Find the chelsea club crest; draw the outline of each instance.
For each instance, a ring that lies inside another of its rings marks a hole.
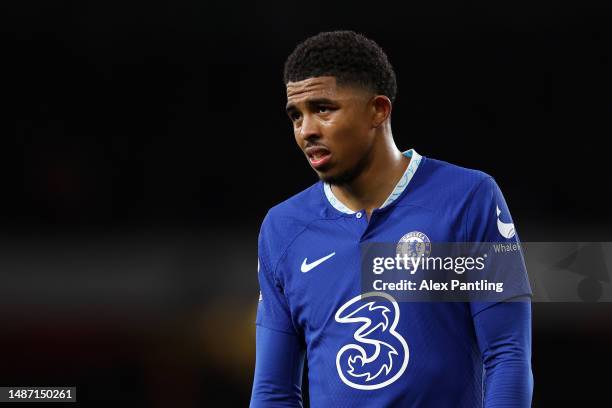
[[[396,251],[397,255],[402,257],[406,254],[409,258],[428,257],[431,252],[431,242],[429,238],[425,233],[418,231],[412,231],[402,236],[398,243]]]

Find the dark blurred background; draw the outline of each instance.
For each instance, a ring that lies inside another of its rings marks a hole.
[[[295,143],[284,109],[285,100],[282,70],[284,60],[298,42],[322,30],[354,29],[376,40],[386,51],[397,72],[399,91],[392,122],[398,147],[491,173],[503,190],[523,241],[612,241],[611,186],[607,142],[612,134],[612,10],[608,2],[459,2],[449,0],[413,3],[340,2],[68,1],[7,1],[0,6],[2,96],[0,198],[0,385],[78,386],[79,407],[164,407],[247,406],[254,363],[254,317],[257,300],[256,245],[258,227],[268,208],[317,181]],[[611,303],[534,304],[533,361],[536,407],[606,405],[612,354]]]

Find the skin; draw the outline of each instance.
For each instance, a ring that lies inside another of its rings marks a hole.
[[[410,159],[404,156],[395,144],[392,134],[390,120],[392,105],[388,97],[375,94],[359,86],[347,85],[338,85],[334,76],[322,76],[286,83],[287,97],[287,113],[292,123],[296,142],[308,159],[307,149],[317,145],[326,148],[331,154],[329,162],[322,168],[314,169],[320,179],[330,184],[334,195],[353,211],[365,210],[369,219],[372,211],[382,205],[393,189],[409,164]]]

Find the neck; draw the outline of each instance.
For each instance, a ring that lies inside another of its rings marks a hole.
[[[404,156],[394,143],[391,134],[387,134],[380,137],[381,142],[373,146],[370,159],[367,165],[355,179],[348,183],[331,186],[333,194],[349,208],[354,211],[365,210],[369,219],[373,210],[381,206],[393,190],[408,166],[410,159]]]

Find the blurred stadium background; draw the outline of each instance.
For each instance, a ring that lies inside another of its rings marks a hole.
[[[519,3],[480,2],[463,5],[450,1],[411,3],[396,8],[370,3],[198,2],[154,2],[28,1],[3,4],[0,16],[3,86],[0,223],[0,385],[76,385],[79,407],[156,407],[247,406],[254,363],[254,319],[258,293],[256,277],[256,242],[259,224],[268,208],[317,181],[296,146],[284,110],[283,61],[299,40],[325,29],[355,29],[375,39],[387,52],[398,74],[399,92],[392,122],[399,147],[493,174],[503,190],[523,241],[612,241],[609,158],[603,142],[612,135],[612,34],[609,3],[535,1]],[[534,406],[606,406],[612,355],[611,304],[539,304],[534,304]]]

